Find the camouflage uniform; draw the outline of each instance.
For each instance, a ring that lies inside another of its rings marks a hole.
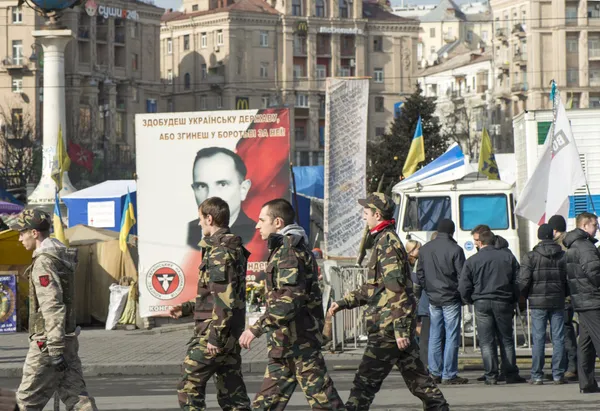
[[[308,241],[302,228],[294,224],[284,228],[280,234],[272,234],[268,241],[270,256],[266,271],[266,290],[267,308],[265,314],[249,329],[257,338],[266,332],[269,354],[269,360],[263,383],[253,403],[253,410],[284,410],[298,383],[301,387],[312,410],[344,410],[344,406],[328,374],[322,354],[324,316],[321,291],[319,287],[316,262],[308,248]]]
[[[206,409],[205,398],[206,383],[214,375],[217,391],[217,399],[222,409],[229,411],[250,411],[250,402],[242,376],[240,349],[238,341],[245,327],[246,270],[249,253],[242,245],[242,239],[227,228],[219,230],[212,235],[204,237],[199,244],[202,250],[202,261],[200,269],[196,302],[183,303],[183,314],[188,315],[193,312],[196,325],[194,336],[188,344],[188,350],[183,366],[182,378],[178,386],[178,397],[181,408],[185,410],[202,411]],[[215,355],[209,354],[206,350],[208,342],[222,351]]]
[[[23,369],[23,377],[17,393],[18,404],[21,410],[42,410],[56,391],[69,410],[97,410],[94,400],[87,392],[78,354],[79,345],[76,333],[75,314],[73,305],[74,299],[74,274],[77,263],[77,250],[65,247],[61,242],[47,237],[33,253],[33,262],[25,274],[29,276],[30,297],[29,317],[30,345]],[[12,228],[18,231],[33,229],[45,231],[50,229],[50,216],[38,210],[26,210],[19,217],[16,223]],[[62,355],[68,367],[64,372],[57,371],[50,360]]]
[[[368,342],[362,361],[356,374],[350,395],[345,408],[350,411],[361,411],[368,410],[383,381],[394,366],[398,367],[411,393],[422,400],[425,410],[449,410],[447,402],[428,373],[419,355],[419,348],[415,338],[416,314],[416,302],[406,252],[401,241],[394,230],[394,221],[376,227],[371,232],[374,242],[374,246],[369,263],[368,279],[362,287],[350,293],[337,303],[341,309],[350,309],[368,304],[365,314],[367,322]],[[362,206],[379,210],[382,215],[391,215],[393,208],[393,201],[381,193],[374,193],[365,200],[358,201]],[[408,338],[411,342],[407,349],[401,351],[397,345],[397,338]]]

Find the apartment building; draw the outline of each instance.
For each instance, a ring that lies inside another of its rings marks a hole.
[[[563,1],[554,0],[533,2],[525,1],[509,1],[491,0],[494,16],[494,56],[497,73],[497,95],[512,106],[514,116],[526,110],[551,109],[551,103],[549,99],[550,83],[554,78],[562,93],[563,101],[569,101],[573,108],[583,108],[600,107],[600,1],[587,0]]]
[[[134,115],[141,112],[156,111],[162,88],[159,67],[159,42],[160,20],[164,10],[151,4],[138,1],[112,0],[89,0],[81,6],[66,11],[60,22],[72,31],[74,36],[65,51],[67,138],[93,148],[98,158],[105,158],[106,177],[119,177],[119,170],[130,177],[134,169]],[[0,106],[5,110],[11,110],[14,118],[29,118],[35,121],[38,136],[42,131],[43,110],[43,48],[32,35],[33,30],[43,29],[45,21],[26,6],[19,7],[16,0],[0,0],[0,28],[3,32],[0,43]]]
[[[377,2],[364,2],[360,0],[272,0],[268,2],[258,0],[183,0],[183,12],[169,12],[163,17],[161,31],[161,76],[168,83],[165,98],[166,111],[233,109],[286,106],[292,109],[292,146],[296,165],[312,165],[323,164],[325,109],[325,78],[330,77],[371,76],[368,133],[370,138],[383,134],[393,118],[395,103],[411,92],[415,79],[415,62],[419,21],[397,17]]]
[[[463,6],[469,13],[464,12],[453,0],[442,0],[436,7],[420,19],[421,23],[421,29],[417,58],[421,63],[422,68],[434,65],[439,58],[446,58],[458,45],[466,45],[469,49],[476,50],[490,44],[492,35],[492,15],[486,3],[468,4]]]

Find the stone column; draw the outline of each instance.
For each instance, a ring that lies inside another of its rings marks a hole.
[[[365,45],[366,39],[366,35],[362,34],[357,34],[355,39],[356,43],[356,76],[362,77],[361,76],[369,75],[372,73],[368,73],[369,69],[367,66],[366,54],[365,51],[366,47]]]
[[[67,141],[66,112],[65,105],[65,80],[64,51],[66,46],[73,38],[72,30],[59,29],[38,30],[32,33],[44,49],[44,91],[43,144],[43,163],[41,180],[36,188],[29,197],[28,203],[33,206],[48,208],[55,202],[56,185],[51,176],[54,160],[56,154],[59,132],[59,128],[62,132],[62,137],[66,147]],[[61,196],[76,191],[69,179],[68,173],[63,173]]]
[[[335,77],[340,75],[341,61],[341,34],[331,34],[331,69],[330,76]]]
[[[311,90],[317,87],[316,78],[317,52],[317,35],[315,29],[311,27],[309,30],[307,37],[307,77],[309,81],[310,86]]]
[[[310,150],[315,151],[319,149],[319,109],[320,103],[319,98],[319,94],[311,93],[309,97],[309,111],[308,128],[309,144]]]

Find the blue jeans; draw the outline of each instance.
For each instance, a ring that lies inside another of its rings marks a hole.
[[[430,373],[434,376],[444,379],[451,379],[457,376],[458,370],[458,355],[460,336],[461,304],[456,302],[455,304],[441,307],[429,305],[430,315],[430,326],[428,362]],[[442,351],[442,336],[445,330],[445,340],[443,352]]]
[[[566,366],[565,361],[564,352],[565,348],[564,343],[564,309],[557,310],[531,309],[533,346],[532,349],[532,365],[531,378],[534,380],[543,380],[544,375],[543,370],[545,359],[546,328],[548,321],[550,322],[552,345],[553,343],[552,366],[552,374],[554,380],[561,380],[564,376]]]

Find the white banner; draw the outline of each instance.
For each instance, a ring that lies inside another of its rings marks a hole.
[[[324,231],[326,246],[325,253],[327,258],[355,258],[358,253],[364,227],[360,206],[357,201],[366,196],[366,162],[369,91],[369,79],[344,79],[328,78],[327,82],[325,146],[325,196]]]

